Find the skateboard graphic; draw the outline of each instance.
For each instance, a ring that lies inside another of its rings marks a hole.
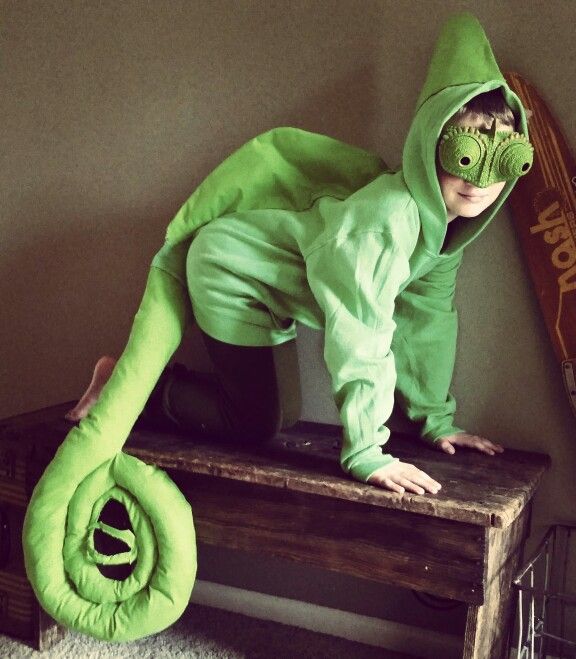
[[[505,74],[511,88],[520,98],[524,106],[532,113],[529,122],[529,136],[535,150],[534,163],[530,171],[519,179],[509,198],[514,224],[533,282],[536,294],[556,356],[561,365],[564,384],[572,410],[576,414],[576,164],[573,154],[558,124],[546,104],[532,85],[515,72]]]

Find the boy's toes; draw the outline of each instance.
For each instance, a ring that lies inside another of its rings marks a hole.
[[[97,399],[93,397],[88,397],[85,395],[78,402],[74,408],[73,408],[65,414],[65,418],[70,421],[76,422],[79,421],[87,416],[90,410],[96,402]]]
[[[64,418],[70,421],[76,422],[86,417],[91,409],[97,401],[103,388],[111,376],[117,361],[110,356],[103,356],[96,363],[91,381],[86,391],[77,403],[75,407],[65,414]]]
[[[77,406],[65,414],[64,419],[75,422],[80,420],[86,416],[87,412],[86,408],[80,408]]]

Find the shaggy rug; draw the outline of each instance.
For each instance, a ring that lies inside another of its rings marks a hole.
[[[116,644],[98,641],[83,635],[71,632],[51,650],[40,653],[19,642],[0,635],[0,658],[5,659],[115,659],[137,657],[141,659],[158,659],[182,657],[204,659],[340,659],[410,659],[410,655],[393,652],[302,629],[247,617],[239,614],[198,605],[192,603],[180,620],[168,630],[154,636],[130,643]]]

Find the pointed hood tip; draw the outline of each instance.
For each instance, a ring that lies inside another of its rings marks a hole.
[[[441,29],[429,66],[425,82],[417,103],[417,109],[429,98],[438,92],[448,87],[472,83],[484,83],[495,80],[500,80],[505,83],[504,77],[496,61],[489,42],[484,30],[478,19],[469,12],[460,12],[449,17]]]

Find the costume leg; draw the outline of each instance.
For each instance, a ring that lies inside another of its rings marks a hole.
[[[252,347],[231,345],[214,339],[202,333],[207,350],[215,369],[215,374],[198,373],[177,365],[162,379],[161,404],[163,412],[181,428],[191,432],[228,440],[239,440],[252,443],[262,443],[274,437],[282,426],[294,421],[299,403],[299,388],[290,383],[292,391],[297,390],[296,395],[290,397],[289,404],[282,405],[273,347]],[[283,407],[287,409],[289,419],[285,416]]]
[[[273,263],[278,259],[278,250],[270,246],[271,254],[264,253],[266,245],[257,240],[258,250],[254,252],[254,242],[239,227],[239,218],[221,218],[202,228],[191,243],[187,256],[186,275],[193,312],[214,368],[214,374],[200,374],[178,367],[168,375],[162,388],[161,407],[174,422],[192,433],[258,443],[268,440],[290,421],[294,422],[299,415],[299,376],[295,367],[286,365],[291,352],[293,365],[298,365],[295,350],[295,325],[288,310],[283,308],[275,291],[276,275],[273,284],[260,279],[253,265],[265,261]],[[296,395],[285,395],[287,379],[292,392],[297,391]],[[282,358],[276,371],[276,354]],[[223,254],[233,255],[229,261],[223,260]],[[291,402],[283,403],[283,396]]]

